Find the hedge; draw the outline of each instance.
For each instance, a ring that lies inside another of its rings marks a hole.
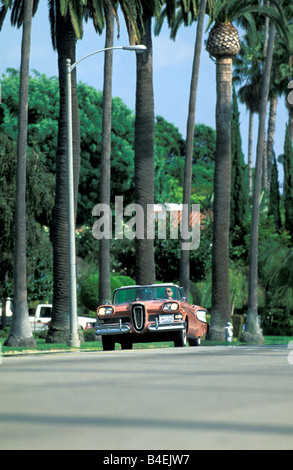
[[[81,286],[79,297],[80,302],[88,309],[95,312],[99,304],[99,273],[92,275],[85,280]],[[110,276],[111,288],[111,294],[113,298],[114,290],[120,287],[130,285],[136,285],[135,281],[131,278],[127,276],[117,274],[113,274]]]

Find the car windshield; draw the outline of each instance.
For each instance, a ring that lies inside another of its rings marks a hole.
[[[153,300],[160,299],[181,300],[181,296],[178,288],[174,286],[146,286],[140,287],[136,287],[122,288],[115,291],[113,302],[115,304],[140,300]]]

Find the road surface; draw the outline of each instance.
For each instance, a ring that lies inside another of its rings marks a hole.
[[[60,449],[117,450],[164,450],[247,449],[293,449],[293,365],[288,358],[290,351],[284,346],[240,347],[217,347],[181,348],[103,352],[78,352],[28,356],[4,357],[0,366],[0,449],[56,450]]]

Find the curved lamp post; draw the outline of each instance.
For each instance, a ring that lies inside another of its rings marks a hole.
[[[74,196],[73,162],[73,146],[72,123],[72,107],[71,84],[71,73],[80,62],[89,57],[96,54],[110,50],[119,49],[141,53],[146,50],[146,46],[142,45],[136,45],[132,46],[119,46],[107,48],[95,51],[85,56],[71,65],[71,61],[68,57],[66,61],[66,74],[67,78],[66,83],[66,110],[67,114],[66,118],[67,122],[67,154],[68,204],[68,233],[69,255],[69,277],[70,299],[70,330],[68,346],[75,348],[80,347],[80,343],[78,333],[77,304],[76,295],[76,259],[75,236]]]

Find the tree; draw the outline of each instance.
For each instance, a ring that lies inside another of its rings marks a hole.
[[[154,130],[155,126],[152,57],[152,18],[154,11],[144,3],[143,6],[143,28],[141,32],[141,43],[147,47],[146,51],[136,55],[136,68],[137,74],[136,87],[135,146],[135,172],[134,176],[135,190],[135,203],[141,207],[143,211],[143,217],[141,217],[139,222],[143,225],[143,239],[136,238],[135,242],[136,248],[136,273],[135,275],[137,284],[150,284],[155,283],[156,275],[155,271],[154,248],[154,242],[152,238],[148,236],[148,232],[149,224],[147,218],[147,211],[148,205],[154,204]]]
[[[279,188],[278,173],[277,162],[274,154],[271,175],[270,193],[269,198],[269,214],[273,217],[275,225],[277,232],[281,231],[282,225],[280,207],[280,195]]]
[[[33,10],[33,0],[27,0],[24,5],[23,14],[23,28],[20,77],[19,107],[18,122],[17,157],[16,184],[16,202],[15,225],[15,246],[14,269],[14,311],[11,329],[9,336],[5,341],[5,345],[10,346],[17,346],[32,347],[36,344],[33,337],[29,320],[27,300],[27,272],[26,249],[26,171],[27,149],[28,109],[29,56],[30,57],[31,29]]]
[[[209,26],[214,20],[215,23],[211,30],[206,44],[206,48],[210,55],[216,58],[217,101],[216,112],[216,127],[217,135],[214,188],[214,228],[212,258],[212,297],[211,324],[209,338],[214,339],[225,340],[225,326],[230,317],[229,256],[230,203],[231,181],[231,98],[232,76],[232,59],[240,52],[240,42],[238,32],[231,22],[243,18],[252,29],[253,25],[252,13],[262,13],[274,19],[283,28],[283,18],[274,8],[260,7],[257,1],[231,0],[209,0],[209,7],[210,17]],[[276,5],[280,13],[280,6]]]
[[[238,56],[234,60],[233,80],[235,84],[244,84],[238,91],[238,95],[241,103],[245,104],[249,114],[248,156],[248,179],[249,195],[252,196],[253,186],[253,165],[252,161],[253,147],[253,135],[254,115],[259,113],[260,91],[262,76],[262,71],[260,66],[263,57],[262,50],[262,38],[259,32],[262,26],[258,26],[258,34],[246,34],[241,46],[241,50]]]
[[[182,222],[186,227],[190,228],[190,209],[191,197],[192,175],[193,152],[194,144],[194,132],[196,108],[196,103],[199,74],[204,22],[207,4],[207,0],[202,0],[189,4],[189,10],[186,4],[182,3],[178,3],[178,11],[174,18],[169,18],[169,24],[171,27],[171,38],[175,40],[179,25],[183,23],[189,26],[193,21],[197,20],[197,29],[190,88],[189,105],[188,111],[187,128],[185,150],[185,158],[183,192],[183,202],[184,206],[187,210],[183,212],[183,218]],[[185,250],[181,249],[180,276],[180,283],[183,287],[187,298],[189,298],[190,264],[190,255],[189,250]],[[155,33],[159,34],[164,19],[167,15],[168,9],[167,5],[156,24]],[[187,241],[182,240],[181,244]]]
[[[293,242],[293,151],[292,146],[288,124],[286,127],[286,131],[284,149],[284,195],[285,217],[285,228],[289,233]]]
[[[175,202],[180,203],[182,199],[183,174],[184,160],[184,140],[178,130],[173,124],[169,123],[161,116],[157,116],[155,124],[155,203]]]
[[[112,104],[112,79],[113,57],[113,51],[105,51],[104,72],[103,99],[102,141],[101,163],[100,176],[100,203],[110,206],[111,174],[111,126]],[[107,302],[111,301],[110,266],[110,241],[106,237],[99,240],[99,306]],[[112,6],[110,2],[106,1],[104,5],[104,9],[106,21],[106,35],[105,48],[109,48],[113,47],[114,27],[114,16]],[[110,229],[111,220],[107,220]]]
[[[229,255],[230,204],[231,182],[231,102],[232,80],[232,59],[240,50],[240,43],[237,30],[233,26],[231,22],[232,18],[227,19],[214,17],[217,21],[210,33],[206,46],[207,50],[216,60],[217,99],[216,116],[216,130],[217,134],[215,164],[214,191],[214,218],[212,260],[212,298],[211,321],[209,337],[214,340],[224,340],[225,327],[230,315]]]
[[[194,141],[194,131],[196,107],[196,102],[198,83],[199,78],[200,60],[202,44],[204,21],[206,10],[207,0],[201,0],[199,8],[197,31],[193,63],[192,75],[190,88],[189,107],[187,125],[186,141],[185,160],[184,174],[183,197],[183,203],[188,209],[186,212],[184,209],[182,216],[182,222],[184,225],[189,227],[190,223],[190,209],[191,197],[192,175],[192,165]],[[180,276],[180,284],[183,286],[187,299],[189,298],[190,288],[189,284],[190,278],[190,255],[189,250],[182,250],[181,251]],[[182,240],[182,245],[183,247],[184,240]]]
[[[248,310],[245,330],[239,339],[244,342],[252,342],[258,344],[264,344],[264,339],[258,321],[258,303],[257,299],[258,293],[258,255],[259,233],[260,200],[261,192],[261,181],[263,158],[264,145],[265,125],[267,103],[269,92],[270,79],[276,27],[271,21],[268,46],[261,92],[257,152],[255,173],[253,197],[251,232],[249,259],[249,283]]]
[[[240,130],[239,112],[236,91],[234,86],[233,89],[233,101],[232,112],[231,135],[231,157],[232,161],[231,204],[231,210],[230,225],[232,229],[236,226],[241,228],[244,233],[247,226],[247,220],[249,208],[248,204],[249,200],[247,188],[247,183],[246,170],[244,162],[244,156],[242,150],[242,144]]]
[[[56,159],[56,188],[55,205],[53,211],[52,236],[53,248],[53,275],[54,279],[52,319],[47,337],[47,342],[66,342],[69,331],[69,303],[68,246],[67,201],[67,175],[66,142],[67,138],[66,113],[66,58],[70,59],[73,64],[75,61],[76,41],[82,34],[83,5],[79,2],[70,2],[59,0],[50,0],[49,7],[53,47],[57,49],[58,59],[60,102],[58,128],[58,139]],[[72,85],[72,108],[73,144],[74,176],[75,210],[76,214],[77,197],[80,163],[80,128],[76,82],[76,69],[71,73]]]
[[[111,116],[112,94],[112,79],[113,57],[113,50],[105,51],[104,72],[103,99],[102,141],[100,181],[100,203],[110,206],[111,176]],[[108,238],[101,238],[99,241],[99,305],[104,304],[111,300],[110,269],[110,243]],[[106,27],[106,34],[105,49],[113,47],[114,43],[114,17],[117,16],[117,2],[106,0],[103,5]],[[137,39],[136,28],[136,17],[133,13],[129,5],[124,3],[122,0],[121,3],[130,39],[131,42]],[[98,15],[93,4],[90,8],[95,11],[94,18],[94,25]],[[107,219],[110,231],[111,220]],[[96,24],[96,29],[100,32],[100,28]]]

